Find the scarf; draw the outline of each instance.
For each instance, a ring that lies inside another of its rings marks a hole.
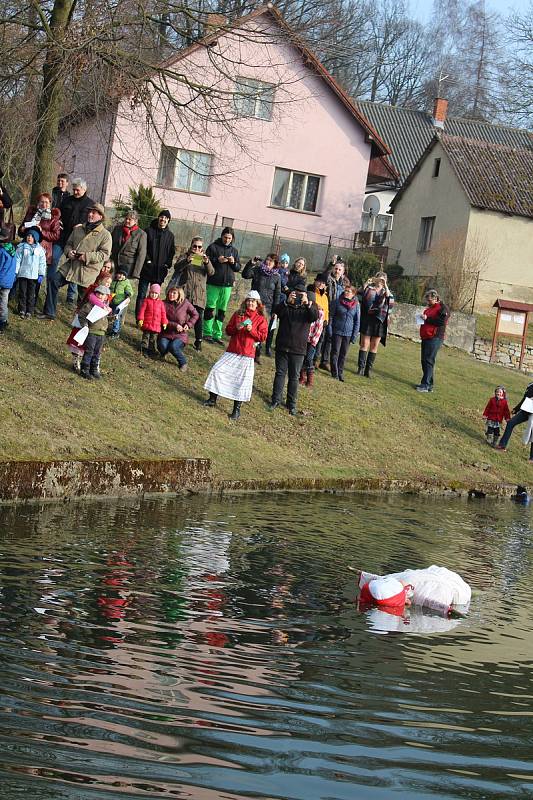
[[[87,233],[93,231],[96,227],[102,223],[102,219],[92,223],[86,222],[85,225],[85,229]]]
[[[353,300],[348,300],[344,295],[340,295],[339,302],[343,305],[348,308],[353,308],[357,301],[356,298],[351,299]]]
[[[138,225],[136,225],[129,227],[124,225],[122,228],[122,232],[121,245],[125,244],[128,240],[132,232],[138,230]]]
[[[275,274],[275,270],[272,268],[268,268],[265,263],[266,262],[261,262],[260,266],[260,270],[262,274],[266,275],[270,275]]]
[[[10,256],[14,256],[16,251],[16,250],[15,246],[11,243],[2,243],[1,245],[6,251]]]

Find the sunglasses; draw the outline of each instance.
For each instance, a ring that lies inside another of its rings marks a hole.
[[[192,245],[191,249],[196,250],[201,250],[203,247],[203,245]]]

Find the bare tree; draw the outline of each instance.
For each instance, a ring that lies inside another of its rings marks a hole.
[[[443,92],[449,101],[450,114],[492,120],[499,114],[499,99],[506,59],[502,46],[502,22],[498,15],[487,11],[484,0],[461,4],[455,0],[440,0],[434,3],[434,10],[430,26],[430,35],[434,43],[430,67],[432,75],[426,86],[427,104],[431,102],[434,96]]]
[[[445,236],[439,237],[432,248],[432,263],[438,285],[442,288],[445,299],[451,310],[460,311],[470,310],[473,304],[477,284],[480,277],[486,269],[488,262],[488,248],[484,239],[477,231],[466,240],[466,230],[459,230]]]
[[[533,4],[530,0],[529,8],[522,14],[512,14],[506,22],[507,38],[507,45],[510,56],[501,94],[501,108],[512,122],[528,128],[533,128]]]
[[[241,44],[253,45],[258,55],[254,66],[258,72],[267,67],[276,71],[277,98],[282,105],[292,99],[287,64],[273,62],[268,45],[290,40],[290,33],[279,27],[260,25],[243,28],[234,25],[234,18],[225,21],[218,17],[216,28],[211,25],[205,0],[190,5],[177,0],[29,0],[8,0],[8,5],[0,14],[0,37],[4,44],[0,73],[0,96],[30,109],[30,89],[33,113],[33,121],[28,113],[34,146],[32,181],[33,195],[50,187],[54,170],[54,157],[61,121],[66,119],[71,125],[88,116],[106,115],[120,106],[123,114],[127,108],[136,121],[143,115],[146,129],[161,144],[171,129],[178,138],[184,134],[204,142],[215,137],[247,150],[252,143],[234,123],[241,116],[235,104],[234,77],[238,72]],[[208,63],[207,74],[191,74],[182,68],[182,62],[176,58],[185,47],[200,40]],[[233,39],[232,52],[221,41],[220,32],[229,33]],[[5,138],[6,152],[12,136]]]

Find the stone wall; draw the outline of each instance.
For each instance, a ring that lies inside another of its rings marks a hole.
[[[469,353],[474,351],[475,329],[475,316],[458,312],[453,312],[448,323],[446,334],[445,345],[456,347]],[[394,307],[389,323],[389,330],[391,334],[414,341],[420,341],[419,328],[416,324],[415,319],[416,312],[422,312],[425,307],[402,303],[397,303]]]
[[[148,493],[178,493],[203,490],[211,486],[210,463],[207,459],[185,459],[149,461],[98,460],[92,461],[16,462],[0,462],[0,502],[33,499],[62,499],[78,497],[103,496],[116,497],[142,495]]]
[[[521,349],[521,342],[498,341],[493,363],[495,363],[510,368],[518,369]],[[489,362],[492,344],[492,341],[480,338],[476,338],[474,342],[473,356],[480,361]],[[533,372],[533,346],[526,345],[522,367],[523,372]]]

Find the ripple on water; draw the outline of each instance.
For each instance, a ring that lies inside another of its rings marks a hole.
[[[533,703],[531,512],[526,507],[429,499],[281,495],[225,501],[165,499],[126,503],[90,503],[0,510],[0,676],[0,772],[4,797],[61,798],[273,798],[303,800],[323,798],[457,797],[490,798],[531,795],[533,785],[530,750]],[[405,619],[355,609],[355,577],[348,566],[381,572],[440,563],[460,572],[475,588],[468,618],[445,620],[413,609]]]

